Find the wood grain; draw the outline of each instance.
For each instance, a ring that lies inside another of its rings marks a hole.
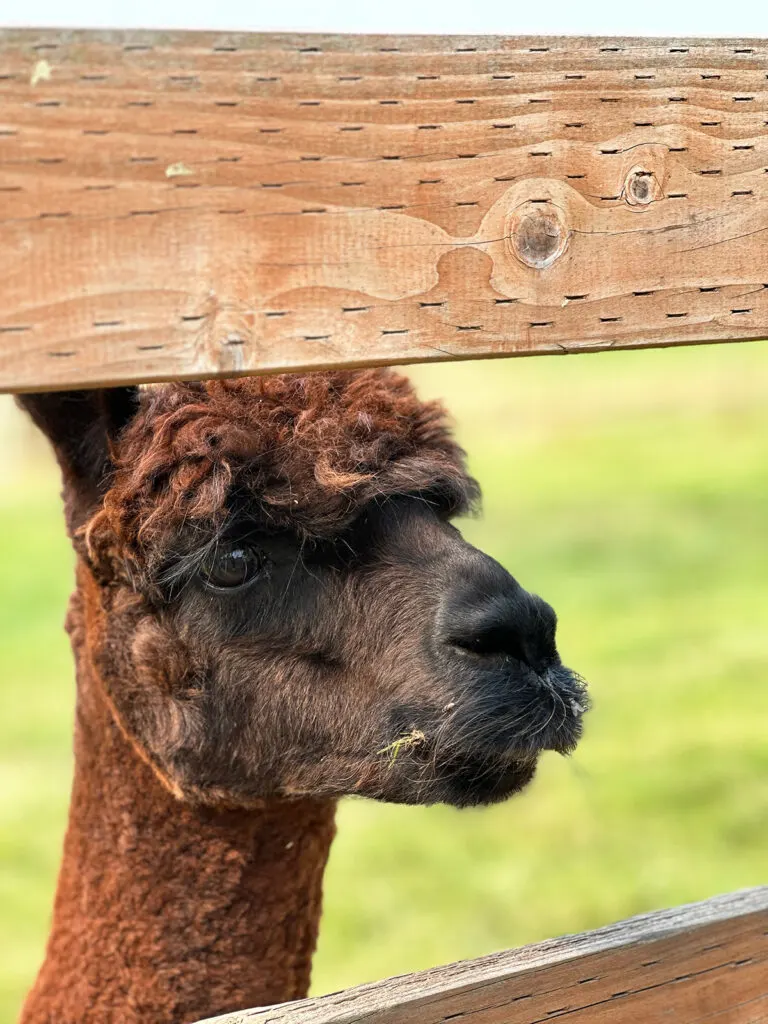
[[[449,1020],[478,1024],[534,1024],[562,1018],[569,1024],[732,1024],[759,1024],[768,1020],[768,886],[642,916],[598,930],[364,986],[320,998],[229,1014],[206,1024],[397,1024],[443,1024]]]
[[[274,370],[752,339],[768,335],[768,45],[765,41],[305,36],[10,30],[0,33],[0,389],[23,389]]]

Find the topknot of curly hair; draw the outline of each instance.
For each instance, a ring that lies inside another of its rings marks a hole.
[[[154,386],[143,391],[138,412],[114,444],[114,473],[102,507],[85,528],[89,550],[95,562],[140,572],[153,557],[153,552],[185,524],[205,520],[220,528],[228,516],[233,496],[245,496],[267,529],[291,528],[304,538],[331,536],[354,518],[362,504],[379,495],[439,490],[453,511],[465,510],[477,496],[476,484],[465,473],[464,454],[453,439],[441,404],[419,401],[408,379],[386,369],[259,377]]]

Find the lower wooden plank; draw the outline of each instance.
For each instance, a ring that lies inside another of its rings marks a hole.
[[[232,1013],[202,1024],[423,1024],[445,1024],[448,1020],[481,1024],[534,1024],[562,1018],[569,1024],[760,1024],[768,1020],[768,886],[717,897],[674,909],[645,914],[605,928],[352,989],[321,998]]]

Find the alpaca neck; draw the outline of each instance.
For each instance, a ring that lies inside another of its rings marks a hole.
[[[306,996],[319,919],[322,877],[333,833],[333,801],[273,801],[257,811],[215,811],[178,802],[142,761],[117,726],[88,665],[79,663],[75,743],[75,771],[68,828],[45,961],[23,1010],[20,1024],[187,1024],[232,1010]],[[73,637],[77,658],[83,650]]]

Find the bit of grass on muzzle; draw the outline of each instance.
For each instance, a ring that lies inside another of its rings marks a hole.
[[[422,743],[426,740],[425,734],[420,730],[414,728],[408,734],[397,739],[377,752],[380,755],[389,755],[390,765],[394,764],[398,756],[402,750],[412,749]]]

